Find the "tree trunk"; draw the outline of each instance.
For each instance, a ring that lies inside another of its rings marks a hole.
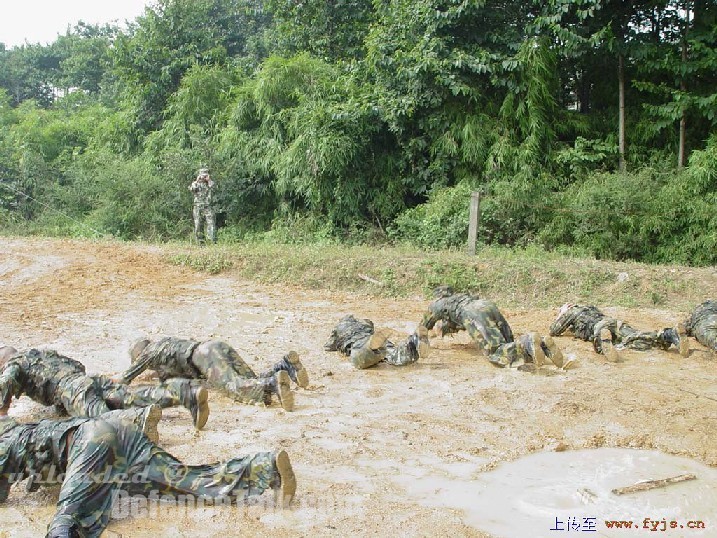
[[[619,95],[619,172],[626,172],[625,153],[625,86],[624,63],[624,56],[621,52],[618,56],[618,73]]]
[[[687,90],[686,77],[686,66],[688,58],[688,53],[687,36],[690,20],[690,14],[689,7],[685,5],[686,9],[686,18],[682,34],[682,59],[683,72],[680,83],[680,89],[683,96],[685,95]],[[686,155],[686,109],[684,105],[681,108],[681,114],[679,130],[679,143],[677,164],[678,170],[684,167]]]
[[[681,108],[681,114],[679,130],[679,143],[677,167],[680,169],[684,167],[686,150],[686,110],[684,104]],[[687,45],[686,40],[683,40],[682,47],[682,62],[684,66],[687,61]],[[686,85],[685,76],[683,75],[680,85],[680,88],[683,95],[685,94],[687,89]]]

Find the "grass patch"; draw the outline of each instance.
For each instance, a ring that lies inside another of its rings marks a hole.
[[[457,251],[426,252],[403,246],[290,245],[257,243],[210,246],[199,250],[179,244],[164,247],[165,259],[171,263],[214,274],[229,270],[236,276],[268,284],[291,284],[307,288],[358,293],[376,296],[430,298],[432,289],[441,284],[449,284],[462,291],[471,291],[507,307],[551,308],[566,302],[589,303],[600,305],[688,310],[707,298],[704,292],[717,286],[717,276],[713,269],[650,265],[632,262],[603,261],[544,251],[535,247],[520,249],[485,247],[473,257]]]

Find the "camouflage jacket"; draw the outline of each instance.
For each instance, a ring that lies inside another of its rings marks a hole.
[[[685,323],[686,329],[688,335],[697,337],[699,333],[704,332],[709,329],[717,329],[717,301],[713,300],[708,300],[697,306]]]
[[[174,377],[195,379],[201,377],[200,373],[191,362],[191,356],[200,342],[192,340],[169,337],[165,337],[148,344],[133,364],[123,375],[121,379],[122,383],[128,384],[145,370],[155,370],[162,381]]]
[[[484,326],[495,326],[499,331],[505,342],[512,342],[514,338],[512,330],[494,302],[466,294],[455,294],[439,298],[430,304],[421,324],[428,329],[432,329],[437,321],[443,321],[442,335],[466,329],[465,323],[471,321]]]
[[[561,313],[555,321],[550,326],[549,332],[551,336],[558,336],[569,330],[573,332],[575,336],[585,341],[592,341],[594,336],[594,330],[596,325],[607,317],[595,306],[571,305],[568,309]]]
[[[0,407],[6,407],[10,402],[12,396],[18,397],[23,394],[40,403],[48,406],[60,404],[59,394],[63,385],[69,381],[85,375],[85,367],[82,363],[51,350],[42,350],[32,349],[26,352],[19,353],[10,359],[5,365],[0,373]]]
[[[213,194],[214,182],[210,180],[208,181],[202,181],[194,180],[189,188],[192,192],[194,196],[194,205],[207,208],[212,206]]]

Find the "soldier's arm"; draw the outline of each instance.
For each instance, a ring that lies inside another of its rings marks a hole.
[[[138,376],[150,367],[151,362],[154,358],[154,354],[150,353],[141,353],[135,363],[127,370],[116,379],[121,383],[128,384]]]
[[[420,326],[422,326],[429,330],[433,328],[438,321],[442,319],[442,315],[440,313],[434,313],[431,309],[424,314],[421,323],[420,321]]]
[[[18,364],[9,364],[0,373],[0,416],[6,415],[10,405],[11,400],[13,396],[18,397],[22,394],[22,370]]]
[[[558,336],[562,334],[571,328],[576,318],[576,312],[574,308],[571,308],[562,314],[550,325],[549,332],[550,336]]]

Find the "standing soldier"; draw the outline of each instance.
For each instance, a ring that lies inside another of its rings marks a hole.
[[[192,183],[189,188],[194,195],[193,214],[195,235],[199,244],[204,244],[205,236],[204,224],[206,224],[206,235],[209,241],[216,244],[215,225],[215,217],[214,210],[212,206],[212,196],[214,187],[214,183],[209,175],[209,171],[206,167],[199,170],[197,177]]]

